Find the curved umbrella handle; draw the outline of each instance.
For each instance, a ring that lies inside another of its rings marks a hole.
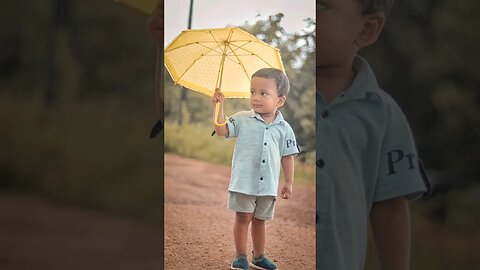
[[[220,109],[220,103],[216,103],[215,106],[215,110],[214,121],[215,125],[220,126],[226,125],[228,120],[228,117],[225,117],[225,122],[221,123],[218,123],[218,117]]]

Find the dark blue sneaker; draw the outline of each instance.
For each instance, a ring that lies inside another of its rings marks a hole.
[[[236,258],[233,261],[230,269],[235,270],[248,270],[249,268],[248,259],[247,261],[247,256],[242,254],[243,255],[240,255]]]
[[[273,270],[277,269],[277,266],[272,262],[262,255],[261,255],[257,258],[253,257],[251,264],[250,262],[250,267],[254,268],[252,269],[269,270]]]

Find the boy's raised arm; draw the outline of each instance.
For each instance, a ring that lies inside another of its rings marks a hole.
[[[216,120],[216,122],[221,124],[225,122],[225,119],[223,111],[224,96],[222,92],[220,91],[215,91],[214,95],[212,96],[211,101],[213,105],[213,119],[215,131],[218,136],[227,136],[228,134],[228,126],[226,125],[216,125],[215,122],[215,109],[216,103],[219,103],[220,108],[218,116]]]
[[[377,202],[373,204],[370,217],[373,235],[375,240],[380,261],[381,269],[390,270],[408,270],[410,262],[410,218],[408,201],[404,196]]]

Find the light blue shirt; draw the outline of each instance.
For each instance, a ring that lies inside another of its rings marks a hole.
[[[253,110],[247,111],[242,111],[235,114],[230,117],[228,123],[228,134],[226,138],[233,137],[237,137],[233,155],[230,184],[228,190],[245,194],[259,196],[277,196],[279,177],[282,157],[298,153],[298,148],[294,133],[291,127],[284,119],[281,112],[277,110],[277,114],[275,120],[268,124],[263,120],[261,116]]]
[[[368,218],[374,202],[402,196],[412,199],[418,197],[426,190],[420,173],[415,143],[405,116],[395,101],[386,93],[379,88],[373,72],[366,61],[357,56],[353,66],[357,74],[350,88],[327,105],[322,95],[317,93],[316,104],[316,149],[317,167],[316,171],[317,245],[317,269],[354,270],[364,269],[367,244]]]

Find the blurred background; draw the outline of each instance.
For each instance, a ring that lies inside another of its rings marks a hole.
[[[128,269],[159,269],[162,264],[163,188],[163,145],[161,136],[153,140],[147,139],[151,128],[158,118],[153,97],[156,47],[146,28],[148,15],[112,0],[93,1],[59,0],[31,1],[3,1],[0,13],[0,269],[67,269]]]
[[[480,2],[467,0],[453,1],[408,1],[395,1],[385,29],[377,43],[361,53],[368,59],[376,74],[381,87],[393,96],[407,116],[416,140],[419,154],[422,159],[434,188],[431,198],[419,200],[411,204],[412,222],[412,269],[479,269],[480,259],[476,248],[480,240],[480,73],[479,27],[480,19],[477,12],[480,8]],[[379,269],[374,249],[370,247],[366,269]]]

